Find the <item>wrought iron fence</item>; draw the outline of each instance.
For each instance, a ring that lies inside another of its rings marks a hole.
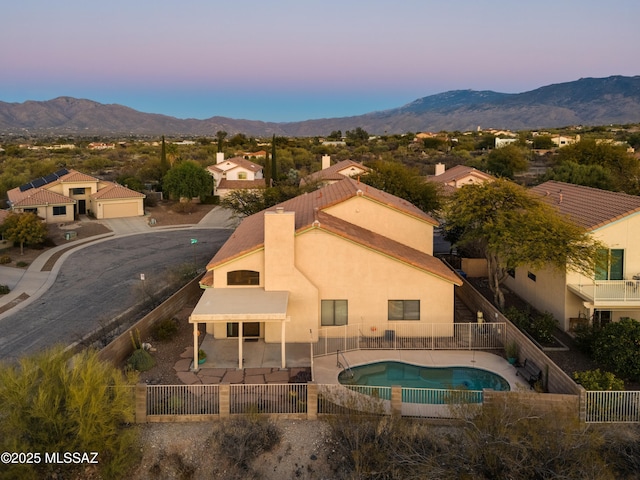
[[[588,423],[636,423],[640,422],[640,391],[586,391],[585,420]]]
[[[502,349],[505,343],[506,335],[506,324],[497,322],[479,323],[468,323],[424,324],[413,322],[388,322],[377,324],[357,324],[320,328],[318,341],[313,346],[313,356],[321,356],[335,353],[339,351],[350,351],[362,349],[386,349],[397,350],[402,349],[445,350],[479,350]]]
[[[237,414],[259,413],[266,414],[282,414],[307,413],[307,384],[238,384],[230,386],[230,414]]]
[[[215,415],[219,414],[219,385],[147,385],[147,416],[164,415]]]

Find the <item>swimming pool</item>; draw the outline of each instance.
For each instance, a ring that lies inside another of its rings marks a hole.
[[[354,385],[387,387],[398,385],[408,388],[414,388],[480,391],[484,389],[491,389],[501,391],[506,391],[510,390],[509,382],[499,375],[485,370],[469,367],[426,367],[394,361],[384,361],[354,367],[342,371],[337,378],[342,385]]]

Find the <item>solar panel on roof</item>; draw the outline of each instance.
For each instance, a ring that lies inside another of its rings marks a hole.
[[[55,176],[56,174],[58,178],[65,175],[69,173],[69,171],[65,168],[63,168],[55,172]]]
[[[47,184],[46,180],[43,178],[39,178],[34,180],[30,183],[32,184],[34,188],[37,188]]]
[[[46,183],[51,183],[58,179],[58,178],[55,173],[54,175],[53,173],[43,177]]]
[[[33,188],[34,187],[30,184],[32,183],[28,183],[28,184],[21,185],[19,188],[21,192],[23,192]]]

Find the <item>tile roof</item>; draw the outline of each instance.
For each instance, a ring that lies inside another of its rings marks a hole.
[[[302,179],[302,184],[323,181],[329,181],[333,180],[337,181],[343,179],[346,175],[340,172],[350,168],[367,171],[371,170],[360,163],[350,160],[343,160],[322,170],[315,172]]]
[[[311,225],[316,218],[318,211],[360,195],[429,223],[435,226],[439,223],[428,215],[410,203],[404,200],[347,177],[345,177],[340,181],[310,193],[303,194],[266,210],[273,211],[279,207],[295,212],[295,230],[299,231]],[[233,258],[263,247],[264,243],[264,211],[245,218],[227,241],[220,249],[210,262],[207,268],[212,268]]]
[[[76,204],[75,200],[63,195],[51,191],[44,188],[39,188],[31,189],[21,192],[18,187],[7,192],[8,200],[12,207],[19,207],[19,208],[51,205],[72,204]]]
[[[594,188],[555,181],[548,181],[531,189],[531,191],[539,195],[547,202],[557,208],[560,213],[568,216],[577,224],[589,230],[593,230],[640,211],[640,197],[621,193],[602,190]]]
[[[123,186],[115,183],[107,182],[106,186],[105,186],[90,196],[95,199],[106,200],[115,199],[138,198],[145,198],[146,195]]]
[[[239,157],[233,157],[224,160],[218,164],[208,166],[207,169],[214,169],[222,171],[226,170],[216,166],[222,164],[229,162],[236,165],[238,167],[231,167],[234,168],[241,167],[254,172],[260,172],[263,168],[259,163]]]
[[[266,188],[265,179],[245,180],[230,180],[223,178],[217,188],[219,190],[230,190],[247,189]]]
[[[456,165],[440,175],[427,177],[427,180],[440,183],[447,183],[452,182],[466,176],[471,175],[487,180],[494,179],[491,175],[468,166],[462,165]]]

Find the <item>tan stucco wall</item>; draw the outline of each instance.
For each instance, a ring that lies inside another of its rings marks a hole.
[[[452,323],[454,314],[454,285],[422,271],[318,229],[313,229],[295,237],[291,268],[286,267],[287,259],[282,257],[284,268],[267,259],[261,250],[220,267],[214,271],[214,288],[226,288],[226,275],[228,271],[248,269],[261,272],[261,286],[268,290],[285,290],[289,292],[288,316],[290,320],[286,325],[286,341],[306,343],[317,338],[317,333],[320,326],[320,300],[325,299],[348,299],[349,323],[373,323],[387,322],[388,300],[420,300],[421,312],[421,323]],[[266,342],[279,342],[281,333],[280,323],[264,323],[262,331]],[[226,338],[226,324],[219,324],[207,328],[208,333],[213,333],[216,338]],[[273,235],[271,241],[279,241],[279,235]],[[278,231],[287,231],[276,223]],[[267,269],[265,274],[265,265],[271,265],[271,270]]]
[[[74,211],[75,205],[69,203],[66,207],[66,211],[65,215],[53,215],[53,205],[37,207],[37,216],[43,219],[47,223],[63,223],[70,222],[74,221]],[[24,212],[24,209],[17,208],[13,210],[17,213]]]
[[[564,274],[549,270],[535,271],[536,281],[534,282],[527,277],[528,268],[519,268],[516,272],[516,280],[509,278],[505,284],[539,310],[551,312],[565,330],[569,330],[569,319],[582,314],[589,314],[589,310],[585,307],[581,298],[565,289],[567,284],[590,284],[594,279],[571,271],[566,273],[566,281]],[[640,273],[640,245],[637,241],[640,237],[640,214],[635,214],[614,222],[594,231],[593,236],[613,249],[624,249],[624,279],[630,279],[635,275]],[[640,305],[637,309],[619,310],[613,310],[613,321],[617,320],[621,317],[629,316],[633,318],[640,318]]]
[[[327,213],[371,231],[376,232],[413,248],[432,255],[433,251],[433,225],[409,215],[379,204],[365,197],[357,196],[331,207],[324,209]],[[366,189],[366,185],[362,184],[362,190]]]

